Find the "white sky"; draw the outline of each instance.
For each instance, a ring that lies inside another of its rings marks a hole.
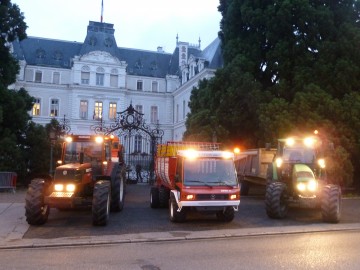
[[[200,35],[202,49],[209,45],[217,36],[220,26],[221,15],[218,11],[219,0],[104,0],[103,22],[114,24],[115,36],[118,47],[122,47],[156,51],[158,46],[162,46],[165,52],[172,53],[176,45],[176,35],[178,34],[179,40],[193,44],[197,44]],[[25,17],[25,21],[28,25],[27,34],[31,36],[72,41],[84,42],[89,21],[100,21],[101,13],[101,0],[12,0],[12,3],[17,4]]]

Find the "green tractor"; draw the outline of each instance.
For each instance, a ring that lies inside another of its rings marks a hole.
[[[339,185],[329,183],[325,169],[326,166],[324,156],[325,148],[330,146],[324,144],[318,135],[307,137],[293,137],[285,139],[279,139],[277,151],[273,161],[268,167],[266,192],[265,201],[267,215],[271,218],[280,219],[285,218],[288,212],[289,206],[295,206],[321,209],[322,218],[324,222],[333,223],[339,223],[341,212],[341,189]]]

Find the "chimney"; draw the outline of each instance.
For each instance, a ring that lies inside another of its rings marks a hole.
[[[160,53],[164,53],[163,47],[159,46],[157,48],[157,52]]]

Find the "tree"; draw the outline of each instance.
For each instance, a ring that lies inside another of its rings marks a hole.
[[[360,82],[360,53],[358,46],[360,39],[359,17],[360,13],[360,2],[352,0],[332,1],[304,0],[220,0],[219,10],[222,15],[219,36],[222,42],[222,49],[224,61],[224,68],[217,71],[214,77],[207,83],[202,83],[192,93],[189,106],[192,112],[188,115],[186,137],[196,136],[200,130],[203,136],[208,136],[221,125],[221,141],[238,143],[240,140],[245,147],[263,147],[267,141],[276,143],[276,139],[294,131],[318,129],[325,133],[328,139],[334,141],[335,149],[334,162],[341,171],[340,176],[342,183],[350,184],[349,175],[360,172],[360,135],[354,128],[359,126],[360,108],[359,98]],[[351,158],[352,164],[348,164],[347,157]],[[198,102],[204,98],[207,102]]]

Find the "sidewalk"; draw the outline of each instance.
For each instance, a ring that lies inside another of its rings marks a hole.
[[[16,241],[21,240],[23,236],[26,232],[28,230],[29,226],[26,221],[24,203],[25,205],[25,199],[26,189],[18,189],[15,194],[10,191],[1,191],[0,194],[0,245],[2,246],[6,243],[10,243]]]

